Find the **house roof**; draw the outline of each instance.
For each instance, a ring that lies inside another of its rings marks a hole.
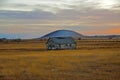
[[[55,43],[60,44],[75,44],[75,42],[73,38],[69,37],[53,37],[48,39],[50,40],[47,42],[52,41]]]

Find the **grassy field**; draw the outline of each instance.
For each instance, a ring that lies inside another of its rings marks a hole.
[[[77,49],[75,50],[46,50],[45,47],[45,41],[41,41],[35,40],[37,41],[32,41],[12,42],[8,42],[6,43],[0,42],[0,80],[120,80],[120,40],[81,40],[77,41]]]

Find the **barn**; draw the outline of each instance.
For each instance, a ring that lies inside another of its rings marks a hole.
[[[51,50],[58,49],[76,49],[76,43],[72,37],[51,37],[53,38],[49,38],[46,44],[47,49]]]

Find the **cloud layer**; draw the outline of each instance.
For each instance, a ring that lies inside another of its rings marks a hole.
[[[87,8],[96,9],[103,9],[116,10],[120,10],[120,1],[118,0],[1,0],[1,3],[0,3],[2,6],[0,9],[1,10],[6,10],[21,11],[32,11],[38,9],[36,10],[40,9],[39,10],[51,12],[56,13],[60,11],[60,10],[73,9],[79,10],[83,10]]]
[[[0,34],[12,34],[16,35],[17,33],[18,37],[21,37],[26,38],[39,37],[47,33],[55,30],[64,29],[74,30],[83,34],[88,35],[95,35],[102,34],[100,35],[109,34],[120,34],[120,1],[118,0],[19,0],[21,1],[15,0],[0,0]],[[27,35],[25,36],[23,37],[23,35]]]

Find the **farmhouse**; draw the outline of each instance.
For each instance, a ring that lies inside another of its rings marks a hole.
[[[46,44],[47,49],[51,50],[54,49],[75,49],[76,47],[76,43],[73,38],[69,37],[51,37],[53,38],[49,38]]]

